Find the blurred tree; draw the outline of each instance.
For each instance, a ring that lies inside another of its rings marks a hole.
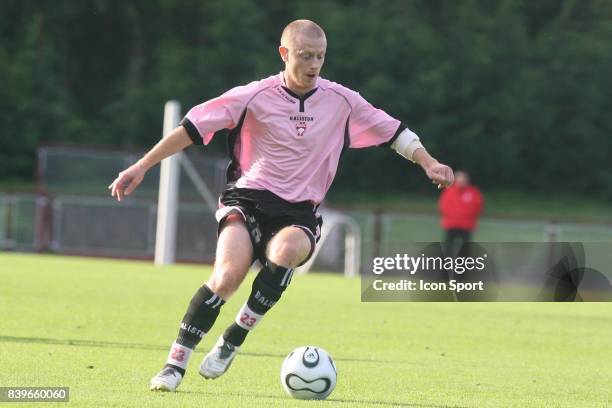
[[[40,12],[35,12],[22,27],[21,44],[10,59],[2,60],[11,62],[2,64],[3,77],[6,81],[3,91],[6,95],[2,99],[11,103],[3,110],[3,142],[2,157],[0,161],[0,175],[4,178],[32,177],[36,148],[41,140],[69,140],[84,129],[82,121],[71,114],[72,100],[65,86],[61,70],[60,58],[53,44],[46,39],[45,26],[48,18]]]
[[[57,141],[145,148],[160,138],[163,103],[170,98],[180,100],[184,110],[231,88],[282,70],[276,49],[282,27],[295,18],[311,18],[326,28],[329,44],[323,76],[351,87],[417,131],[435,155],[457,167],[466,168],[487,188],[514,188],[528,191],[571,192],[612,199],[611,173],[612,93],[612,3],[605,0],[496,0],[466,0],[458,2],[439,0],[296,1],[290,3],[278,0],[147,0],[58,0],[50,3],[31,0],[3,0],[0,16],[0,178],[31,178],[34,174],[34,151],[41,142]],[[403,160],[379,148],[363,152],[349,152],[344,158],[334,189],[368,186],[383,191],[430,190],[419,172],[410,171]],[[211,149],[221,149],[224,143],[221,139]]]

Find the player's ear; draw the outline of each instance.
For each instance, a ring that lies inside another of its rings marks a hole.
[[[282,60],[285,62],[289,61],[288,60],[288,52],[289,50],[285,47],[281,45],[280,45],[278,49]]]

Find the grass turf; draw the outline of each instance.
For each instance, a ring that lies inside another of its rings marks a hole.
[[[359,281],[326,274],[295,276],[286,294],[247,341],[229,372],[215,381],[205,381],[196,373],[196,365],[232,319],[247,295],[254,274],[250,274],[238,293],[224,306],[218,321],[193,357],[188,374],[176,394],[148,392],[148,380],[161,368],[190,296],[210,273],[207,267],[182,265],[158,269],[148,263],[0,253],[0,362],[0,386],[70,386],[70,406],[141,407],[145,406],[286,407],[370,406],[375,407],[599,407],[611,405],[612,357],[609,344],[612,337],[612,304],[493,303],[481,304],[425,303],[360,303]],[[309,344],[325,347],[335,359],[339,370],[338,386],[327,401],[296,401],[283,394],[279,380],[279,367],[285,355],[295,347]]]

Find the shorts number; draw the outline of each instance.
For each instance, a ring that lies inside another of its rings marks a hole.
[[[252,216],[248,216],[248,223],[251,230],[250,232],[255,242],[258,243],[261,241],[262,235],[261,231],[256,221],[255,217],[251,215]]]

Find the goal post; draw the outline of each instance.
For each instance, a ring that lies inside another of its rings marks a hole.
[[[154,262],[156,266],[160,266],[174,263],[176,251],[176,238],[178,207],[178,196],[180,169],[180,161],[182,152],[163,159],[161,163],[159,189],[158,198],[157,221]],[[180,118],[180,103],[172,100],[167,102],[164,109],[163,138],[169,134],[178,126]]]
[[[180,176],[181,168],[209,209],[214,214],[217,204],[214,194],[200,175],[187,155],[181,151],[161,161],[158,200],[154,263],[158,266],[173,264],[176,258],[177,247],[176,243],[179,206],[179,196]],[[173,100],[166,102],[164,110],[163,137],[165,137],[179,125],[180,117],[180,106],[179,102]]]

